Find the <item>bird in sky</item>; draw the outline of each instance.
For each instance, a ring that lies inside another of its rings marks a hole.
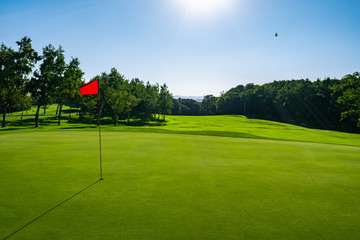
[[[278,37],[278,33],[276,31],[274,37]]]

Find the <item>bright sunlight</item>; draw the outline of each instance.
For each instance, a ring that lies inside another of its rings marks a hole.
[[[212,17],[224,11],[225,10],[231,9],[234,3],[234,0],[176,0],[179,5],[184,8],[189,15],[196,16],[201,16]]]

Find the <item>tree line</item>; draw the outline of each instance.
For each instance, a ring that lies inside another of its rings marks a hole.
[[[32,104],[37,106],[37,110],[35,116],[35,127],[38,127],[38,123],[40,107],[48,105],[54,101],[58,102],[58,118],[60,123],[62,107],[65,101],[75,98],[78,93],[77,88],[82,82],[83,73],[79,67],[80,63],[77,58],[73,58],[67,63],[65,62],[64,51],[60,45],[57,49],[50,44],[43,48],[42,55],[38,54],[32,47],[30,38],[24,36],[21,40],[16,42],[18,49],[14,50],[2,43],[0,47],[0,106],[3,116],[2,127],[5,127],[5,119],[6,113],[21,110],[23,115],[24,109],[31,107]],[[39,63],[39,68],[34,70],[37,63]]]
[[[245,85],[239,85],[223,93],[218,98],[212,95],[208,95],[204,97],[201,103],[188,99],[174,99],[174,103],[173,114],[207,115],[224,114],[240,114],[256,118],[260,118],[317,128],[355,132],[360,132],[360,74],[357,72],[344,76],[341,80],[328,78],[312,82],[308,79],[275,81],[261,85],[257,85],[250,83]]]
[[[296,124],[316,128],[356,132],[360,132],[360,74],[357,72],[344,76],[341,80],[328,78],[312,82],[308,79],[275,81],[261,85],[250,83],[245,85],[239,85],[216,97],[212,95],[205,96],[201,103],[191,99],[174,99],[166,84],[161,85],[145,83],[137,78],[127,79],[114,68],[108,73],[103,73],[94,77],[90,81],[98,79],[100,84],[101,107],[100,117],[110,119],[115,125],[121,119],[128,123],[133,119],[139,120],[143,123],[153,120],[165,121],[165,115],[169,114],[180,115],[204,115],[241,114],[249,117],[260,118]],[[80,63],[77,58],[73,58],[67,63],[64,56],[64,51],[60,45],[57,49],[50,44],[43,48],[42,54],[37,53],[32,47],[30,38],[24,37],[18,41],[16,51],[2,43],[0,47],[0,109],[3,115],[2,126],[5,127],[5,119],[6,113],[28,109],[33,105],[37,106],[35,117],[35,127],[38,127],[40,107],[45,107],[52,103],[57,103],[56,119],[60,126],[61,120],[62,108],[64,104],[79,108],[79,121],[97,119],[97,96],[81,96],[78,87],[85,83],[83,79],[84,72],[80,69]]]
[[[65,103],[72,106],[80,108],[80,121],[89,116],[95,118],[97,115],[97,98],[92,96],[81,97],[78,87],[85,83],[83,79],[84,72],[80,69],[80,61],[76,58],[72,58],[67,64],[65,60],[63,47],[56,48],[50,44],[44,47],[41,55],[34,50],[29,37],[24,37],[16,42],[18,49],[15,50],[2,43],[0,47],[0,109],[3,115],[2,124],[4,128],[6,124],[6,113],[18,111],[22,111],[21,120],[22,118],[24,109],[28,109],[33,105],[37,106],[35,117],[35,127],[38,127],[39,121],[39,112],[41,107],[45,107],[53,103],[57,103],[56,117],[60,126],[61,120],[62,108]],[[113,68],[109,74],[105,73],[94,77],[91,81],[97,79],[99,80],[101,101],[101,117],[110,117],[115,125],[119,118],[129,120],[134,117],[144,122],[154,119],[165,121],[165,115],[170,114],[173,105],[172,96],[165,83],[161,87],[157,84],[151,85],[148,81],[146,84],[142,81],[136,78],[131,80],[127,79]]]
[[[131,119],[138,119],[141,123],[145,123],[151,120],[156,120],[165,121],[165,115],[170,114],[173,106],[172,96],[166,84],[161,85],[155,84],[145,83],[137,78],[131,79],[132,80],[127,79],[114,68],[113,67],[109,73],[103,73],[94,77],[91,81],[95,80],[99,80],[100,98],[100,116],[110,118],[115,126],[120,118],[126,121],[128,124]],[[86,96],[78,99],[77,106],[80,107],[80,119],[82,119],[86,116],[93,116],[93,118],[97,117],[97,96]]]

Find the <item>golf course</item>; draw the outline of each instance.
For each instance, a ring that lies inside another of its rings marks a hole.
[[[8,118],[8,126],[0,130],[0,191],[0,239],[211,239],[360,239],[360,135],[333,131],[311,129],[283,123],[248,118],[238,115],[208,116],[179,116],[169,115],[164,124],[143,126],[109,125],[102,126],[102,140],[103,181],[99,181],[99,135],[97,126],[93,124],[81,124],[64,121],[59,125],[46,123],[45,117],[40,122],[39,129],[12,123],[18,120]]]
[[[360,1],[175,0],[139,1],[114,0],[16,1],[4,0],[0,5],[0,240],[360,240],[360,30]]]

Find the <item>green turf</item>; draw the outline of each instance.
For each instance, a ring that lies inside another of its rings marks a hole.
[[[123,121],[117,127],[112,124],[102,125],[102,131],[152,132],[184,134],[231,137],[240,138],[265,139],[272,140],[297,141],[306,142],[326,143],[344,145],[360,146],[360,135],[335,131],[311,129],[288,124],[270,121],[254,119],[249,119],[244,116],[238,116],[234,115],[228,116],[166,116],[167,121],[165,124],[153,122],[146,126],[125,126]],[[70,122],[68,122],[69,118],[65,115],[60,126],[57,125],[57,120],[52,117],[46,117],[40,118],[39,129],[36,131],[49,131],[69,129],[77,130],[81,129],[86,130],[97,130],[95,124],[85,124],[77,122],[78,116],[73,114]],[[33,132],[34,119],[28,119],[22,120],[15,118],[7,118],[7,128],[0,128],[0,135],[8,133],[11,130]],[[105,119],[102,123],[110,121]]]
[[[243,116],[230,115],[232,116],[167,116],[168,124],[162,127],[154,127],[154,128],[166,131],[193,134],[236,137],[246,138],[284,140],[289,141],[303,141],[310,142],[329,143],[360,146],[360,134],[352,134],[333,131],[311,129],[288,124],[281,123],[270,121],[254,119],[249,119]]]
[[[0,191],[0,240],[15,232],[9,239],[357,239],[360,234],[360,158],[359,135],[306,129],[294,126],[233,116],[197,117],[184,117],[170,116],[168,125],[160,127],[123,127],[104,126],[103,138],[104,181],[96,182],[98,178],[98,137],[96,129],[74,130],[77,125],[47,126],[39,129],[13,130],[2,131],[0,135]],[[296,131],[300,132],[296,137],[290,134]],[[73,130],[60,129],[74,126]]]
[[[33,106],[29,109],[25,109],[22,113],[22,111],[19,111],[11,113],[7,113],[6,116],[21,116],[22,114],[26,116],[33,115],[35,115],[37,110],[37,106]],[[55,115],[56,113],[57,108],[58,104],[52,104],[48,106],[47,107],[44,112],[44,108],[42,106],[39,112],[39,116],[46,115]],[[78,109],[76,108],[72,108],[70,112],[70,107],[66,105],[63,105],[62,111],[62,115],[67,115],[71,112],[74,113],[78,111]]]

